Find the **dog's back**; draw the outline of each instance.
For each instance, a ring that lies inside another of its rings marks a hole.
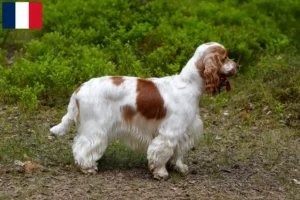
[[[160,124],[167,114],[167,110],[165,105],[163,96],[156,85],[161,81],[166,82],[169,78],[142,79],[133,77],[116,77],[107,76],[99,78],[94,78],[83,84],[75,90],[70,100],[67,113],[63,118],[61,123],[50,129],[51,133],[57,135],[65,135],[69,130],[71,125],[75,123],[78,130],[78,134],[93,134],[96,132],[107,132],[108,142],[114,139],[119,138],[123,140],[130,148],[142,150],[146,150],[151,141],[158,135],[158,129]]]

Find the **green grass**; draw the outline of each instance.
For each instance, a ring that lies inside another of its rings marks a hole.
[[[187,158],[190,169],[196,171],[196,175],[191,175],[188,179],[199,179],[205,183],[212,180],[212,185],[222,188],[215,191],[215,199],[234,199],[242,197],[249,197],[248,193],[243,196],[241,192],[254,191],[261,193],[264,198],[275,198],[298,199],[300,194],[298,185],[294,184],[293,179],[300,179],[300,161],[299,157],[300,149],[300,128],[299,105],[297,89],[300,84],[298,78],[300,73],[295,65],[288,68],[279,69],[271,75],[279,78],[271,78],[267,77],[262,81],[259,73],[256,79],[250,79],[243,76],[239,76],[231,81],[233,89],[230,93],[223,92],[215,98],[204,96],[200,103],[200,109],[206,132],[197,145],[195,150],[190,152]],[[8,106],[2,105],[0,113],[0,164],[6,168],[10,167],[15,160],[33,160],[50,169],[54,169],[47,173],[34,175],[38,178],[51,176],[62,169],[73,175],[78,176],[71,151],[72,140],[75,135],[75,129],[65,136],[49,139],[49,126],[58,123],[65,112],[66,107],[42,107],[33,112],[25,112],[17,106]],[[148,173],[146,155],[142,153],[138,153],[127,148],[119,141],[115,141],[109,147],[99,162],[99,173],[104,175],[109,171],[127,171],[141,169]],[[184,181],[191,181],[171,171],[169,184],[179,185]],[[147,190],[142,178],[132,181],[131,187],[138,185],[144,185]],[[237,183],[242,184],[234,189],[234,193],[223,193]],[[21,176],[11,174],[9,179],[17,181]],[[289,93],[290,88],[296,88],[295,93]],[[220,136],[221,140],[216,140],[216,135]],[[39,194],[38,190],[30,193]],[[243,185],[243,181],[251,185]]]

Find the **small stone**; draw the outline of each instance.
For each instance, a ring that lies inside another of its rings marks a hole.
[[[229,116],[229,112],[227,111],[226,110],[223,114],[223,115],[228,116]]]
[[[222,139],[218,134],[215,139],[217,140],[221,140]]]
[[[300,181],[296,180],[298,179],[293,179],[294,183],[298,185],[300,185]]]
[[[56,138],[52,135],[49,135],[48,138],[51,142],[52,141]]]
[[[193,174],[197,174],[198,173],[197,170],[193,169],[193,171],[192,169],[190,173]]]
[[[15,160],[14,163],[14,165],[19,166],[24,166],[24,163],[18,160]]]

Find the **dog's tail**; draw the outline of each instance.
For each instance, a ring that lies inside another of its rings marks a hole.
[[[51,128],[50,131],[53,134],[61,136],[67,134],[65,133],[69,132],[70,128],[74,123],[78,123],[79,113],[79,102],[76,98],[76,91],[75,91],[72,96],[69,103],[68,108],[68,110],[64,117],[62,119],[61,123]]]

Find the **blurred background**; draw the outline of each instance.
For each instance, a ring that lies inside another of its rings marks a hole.
[[[242,66],[240,74],[253,78],[257,72],[264,71],[267,75],[271,71],[284,66],[286,62],[278,59],[278,55],[283,59],[296,53],[300,46],[300,28],[299,23],[300,15],[299,0],[287,0],[283,2],[279,0],[214,0],[210,1],[188,0],[176,1],[158,0],[154,1],[146,0],[91,0],[87,1],[77,0],[64,1],[54,0],[44,0],[43,5],[43,30],[1,30],[0,35],[1,54],[0,61],[0,85],[2,101],[6,103],[14,103],[19,102],[24,106],[31,109],[37,106],[41,99],[47,104],[60,102],[65,103],[66,99],[76,87],[90,78],[106,75],[122,75],[148,77],[155,76],[159,77],[178,73],[194,52],[195,48],[204,42],[215,41],[221,43],[228,49],[230,57],[236,60],[240,59]],[[274,59],[274,66],[270,66],[265,59]]]

